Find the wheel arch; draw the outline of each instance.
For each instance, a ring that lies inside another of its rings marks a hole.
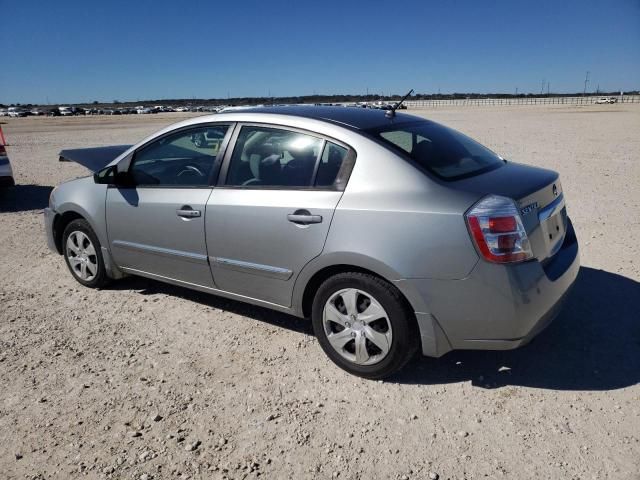
[[[309,318],[311,313],[311,305],[313,301],[314,295],[321,283],[331,276],[341,273],[352,271],[371,274],[394,285],[400,292],[409,309],[412,313],[425,311],[425,305],[418,293],[413,291],[408,282],[403,282],[399,274],[383,263],[370,257],[361,254],[335,253],[318,257],[307,264],[298,277],[294,289],[292,306],[295,313],[303,318]]]
[[[86,220],[86,218],[75,210],[69,210],[65,212],[57,215],[56,215],[53,222],[53,235],[56,248],[59,254],[63,253],[62,243],[63,241],[63,233],[67,225],[73,221],[77,219],[82,219]]]

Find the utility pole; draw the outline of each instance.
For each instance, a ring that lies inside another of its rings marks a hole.
[[[586,92],[588,81],[589,83],[589,77],[590,73],[588,70],[586,73],[584,84],[583,96],[586,96]]]
[[[517,98],[518,94],[518,87],[516,87],[515,91],[515,95]]]
[[[542,83],[540,94],[541,96],[543,93],[546,80],[544,79],[543,78]]]
[[[547,82],[547,96],[549,96],[550,90],[550,82]]]

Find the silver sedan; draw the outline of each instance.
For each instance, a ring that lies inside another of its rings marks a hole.
[[[436,358],[453,349],[512,349],[527,342],[556,316],[579,270],[578,244],[567,213],[561,183],[556,172],[509,162],[460,133],[423,118],[369,109],[300,106],[259,108],[198,117],[171,126],[133,145],[61,151],[60,160],[82,163],[96,174],[62,184],[53,191],[45,217],[49,247],[63,256],[71,273],[80,284],[95,288],[128,275],[138,275],[266,307],[310,319],[320,345],[333,362],[349,372],[368,378],[382,378],[400,370],[417,351]]]

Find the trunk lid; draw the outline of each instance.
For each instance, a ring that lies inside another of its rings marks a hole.
[[[491,194],[508,197],[516,201],[534,256],[541,261],[551,257],[558,251],[564,240],[567,227],[567,216],[564,198],[558,173],[550,170],[514,163],[508,162],[499,168],[485,173],[453,182],[449,184],[454,189],[483,196]]]

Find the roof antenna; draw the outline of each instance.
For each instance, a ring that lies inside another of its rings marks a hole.
[[[390,109],[386,111],[385,115],[387,118],[391,118],[395,117],[395,112],[400,106],[414,91],[412,88],[405,96]]]

